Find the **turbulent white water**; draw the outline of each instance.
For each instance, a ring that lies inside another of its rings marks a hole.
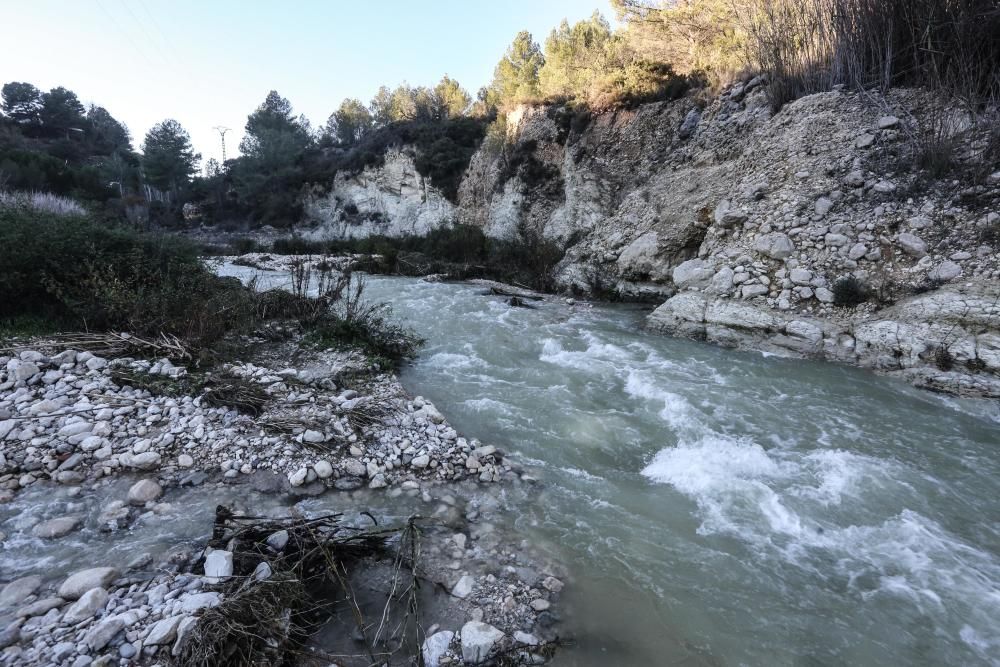
[[[636,309],[544,303],[536,310],[514,308],[467,285],[435,284],[405,279],[371,278],[368,296],[392,302],[399,317],[429,340],[419,359],[402,373],[409,390],[431,398],[463,432],[498,445],[537,470],[544,489],[540,500],[506,496],[512,530],[545,545],[576,573],[565,600],[579,645],[559,658],[560,665],[724,664],[759,665],[1000,664],[1000,412],[996,404],[938,397],[853,368],[734,352],[641,332],[641,314]]]

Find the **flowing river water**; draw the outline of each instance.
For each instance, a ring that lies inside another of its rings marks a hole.
[[[417,359],[400,376],[408,391],[431,398],[461,432],[504,448],[512,457],[537,470],[543,492],[530,498],[504,493],[502,510],[513,539],[530,539],[567,565],[573,575],[562,605],[577,645],[556,660],[561,665],[1000,665],[1000,407],[995,402],[949,399],[850,367],[737,352],[642,331],[644,312],[637,308],[544,302],[535,309],[513,308],[475,286],[372,276],[368,281],[367,297],[392,303],[396,316],[428,340]]]
[[[571,575],[558,607],[576,644],[558,655],[556,665],[1000,665],[1000,407],[995,403],[941,397],[854,368],[738,352],[642,331],[643,311],[634,307],[543,302],[535,309],[514,308],[474,286],[371,276],[366,295],[392,303],[397,317],[428,340],[417,359],[401,371],[407,390],[432,399],[459,431],[503,449],[539,478],[534,491],[500,485],[479,486],[492,520],[511,545],[527,540],[567,567]],[[213,488],[165,499],[177,503],[178,513],[143,535],[123,536],[99,548],[124,556],[160,543],[203,535],[222,489]],[[382,494],[363,499],[381,506],[383,515],[405,517],[421,499]],[[70,551],[46,553],[43,564],[56,570],[68,568],[88,546],[86,529]],[[0,567],[37,566],[27,542],[0,556]],[[339,510],[359,501],[359,493],[325,495],[307,502]],[[8,528],[40,502],[22,494],[5,514]],[[97,509],[101,499],[84,496],[51,501]],[[287,275],[264,271],[257,280],[264,285],[287,285]],[[247,279],[258,272],[225,264],[221,272]]]

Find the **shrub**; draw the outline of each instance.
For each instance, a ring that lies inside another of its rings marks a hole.
[[[274,240],[271,247],[271,252],[280,255],[302,255],[327,254],[330,248],[329,242],[308,240],[300,237],[289,237]]]
[[[57,195],[43,192],[16,192],[0,191],[0,207],[9,208],[27,208],[42,213],[67,216],[86,216],[87,210],[75,200]]]
[[[141,234],[125,228],[104,226],[87,217],[55,215],[28,209],[0,209],[0,298],[0,309],[9,316],[33,315],[46,317],[67,327],[81,327],[91,330],[123,329],[139,334],[173,333],[194,343],[209,343],[220,339],[227,331],[244,326],[253,318],[253,294],[236,280],[217,277],[199,260],[198,247],[179,238]]]
[[[937,347],[935,351],[935,363],[938,368],[943,371],[949,371],[953,369],[955,362],[954,356],[946,345],[942,344]]]
[[[837,280],[832,287],[835,305],[845,307],[852,307],[868,301],[871,297],[871,289],[864,283],[853,276],[846,276]]]
[[[229,242],[232,248],[235,253],[240,255],[257,252],[260,248],[259,244],[255,238],[236,238]]]
[[[413,357],[424,341],[392,319],[392,309],[387,303],[372,303],[364,300],[365,281],[361,276],[351,279],[350,289],[346,290],[342,299],[330,312],[311,327],[306,339],[311,344],[324,347],[338,347],[346,345],[359,347],[382,366],[388,366]]]

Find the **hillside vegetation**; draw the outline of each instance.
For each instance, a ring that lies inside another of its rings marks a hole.
[[[522,104],[559,104],[579,115],[683,96],[695,90],[716,91],[740,75],[763,73],[773,111],[795,98],[841,85],[879,95],[894,86],[925,87],[957,101],[977,119],[992,120],[1000,94],[1000,10],[994,0],[725,0],[612,0],[621,26],[615,29],[598,12],[574,25],[564,21],[541,40],[522,30],[496,64],[492,82],[473,95],[447,74],[434,86],[382,86],[369,103],[346,98],[319,128],[294,111],[292,103],[273,90],[248,117],[239,156],[222,165],[210,158],[201,169],[185,128],[168,118],[148,131],[138,152],[126,127],[100,106],[85,109],[74,92],[60,87],[44,93],[28,82],[10,82],[4,86],[0,133],[0,189],[49,192],[74,197],[109,219],[169,227],[220,223],[230,229],[264,225],[289,228],[302,220],[302,193],[329,186],[335,174],[379,165],[387,149],[405,147],[413,151],[418,173],[454,201],[462,175],[484,136],[505,137],[501,112]],[[947,133],[949,128],[928,128],[928,132]]]

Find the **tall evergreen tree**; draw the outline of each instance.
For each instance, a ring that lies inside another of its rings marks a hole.
[[[200,154],[194,153],[188,132],[176,120],[168,119],[153,126],[146,134],[142,148],[143,152],[142,165],[146,181],[151,185],[161,190],[175,192],[190,182],[190,177],[198,172],[197,164],[201,158]]]
[[[45,132],[53,136],[73,131],[84,130],[85,120],[84,114],[85,110],[75,93],[63,87],[57,87],[42,95],[42,104],[39,114],[40,121]]]
[[[369,107],[375,127],[382,127],[392,122],[392,103],[393,93],[388,87],[383,85],[379,89],[371,101]]]
[[[357,99],[345,99],[337,110],[329,118],[324,128],[324,135],[334,142],[347,146],[354,144],[372,129],[373,119],[367,107]]]
[[[3,85],[2,90],[2,108],[5,114],[19,124],[36,124],[40,122],[39,113],[42,107],[42,92],[32,84],[23,82],[10,82]]]
[[[539,79],[539,71],[544,64],[545,60],[540,48],[528,31],[520,31],[496,67],[493,81],[490,88],[495,104],[509,104],[520,100],[537,98],[540,94]]]
[[[440,110],[438,115],[442,118],[458,117],[464,114],[470,106],[472,100],[468,92],[455,80],[445,75],[437,85],[434,90]]]

